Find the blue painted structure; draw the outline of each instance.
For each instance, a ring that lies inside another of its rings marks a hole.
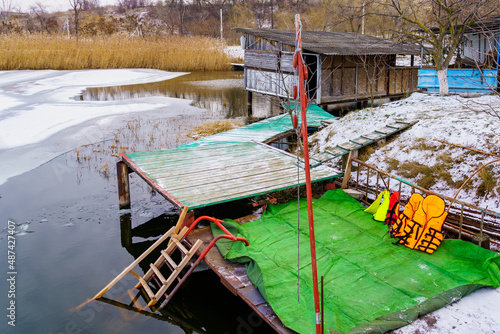
[[[449,88],[449,93],[490,93],[497,88],[497,70],[484,70],[480,71],[476,69],[467,69],[448,69],[447,72]],[[437,74],[435,69],[419,69],[418,74],[418,88],[422,89],[425,88],[429,92],[439,92],[439,84]]]

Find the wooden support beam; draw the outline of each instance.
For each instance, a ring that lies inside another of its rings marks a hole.
[[[253,95],[252,91],[248,91],[247,94],[248,94],[247,99],[247,105],[248,115],[251,116],[252,114],[252,109]]]
[[[119,205],[119,209],[129,209],[131,204],[130,197],[129,174],[129,170],[127,165],[123,161],[119,161],[117,164],[117,179],[118,185]]]
[[[347,157],[347,160],[346,165],[344,171],[343,182],[341,188],[346,190],[348,182],[350,178],[352,163],[352,161],[353,151],[350,151]]]

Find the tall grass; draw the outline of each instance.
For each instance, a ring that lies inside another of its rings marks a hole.
[[[219,40],[203,37],[171,36],[148,38],[139,37],[117,36],[74,39],[63,36],[45,35],[28,35],[11,34],[0,36],[0,70],[40,69],[70,70],[83,69],[138,68],[150,68],[171,71],[211,71],[226,70],[230,68],[230,60],[224,52],[224,47]]]

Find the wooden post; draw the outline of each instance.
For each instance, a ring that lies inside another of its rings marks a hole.
[[[131,213],[125,213],[127,214],[120,215],[120,225],[121,239],[121,243],[122,247],[127,248],[131,246],[132,246],[132,238],[131,217]]]
[[[195,215],[193,210],[189,210],[186,215],[181,224],[180,227],[181,230],[185,227],[189,228],[194,221],[195,219]]]
[[[117,163],[117,179],[118,185],[119,205],[119,209],[129,209],[131,201],[130,200],[129,174],[129,170],[127,165],[122,160]]]
[[[252,114],[252,92],[250,91],[248,91],[247,105],[248,111],[248,116],[251,116]]]
[[[472,240],[473,243],[481,247],[489,250],[490,248],[490,238],[488,234],[484,233],[477,233],[473,235]]]
[[[341,188],[346,190],[348,182],[350,178],[352,163],[352,157],[353,153],[351,150],[348,155],[346,164],[344,170],[345,170],[343,178],[343,182]]]

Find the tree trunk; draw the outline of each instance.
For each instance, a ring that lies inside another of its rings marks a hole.
[[[442,96],[449,95],[449,91],[447,73],[447,69],[443,69],[445,70],[437,70],[437,74],[439,85],[439,95]]]

